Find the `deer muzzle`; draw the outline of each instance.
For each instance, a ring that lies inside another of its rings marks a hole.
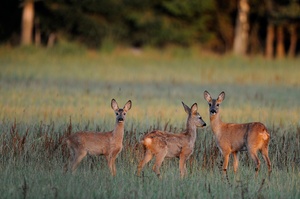
[[[210,112],[213,116],[214,115],[218,112],[214,109],[211,109]]]
[[[124,122],[124,118],[120,118],[122,117],[118,118],[118,122]]]

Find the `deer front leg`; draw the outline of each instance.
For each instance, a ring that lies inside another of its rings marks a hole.
[[[224,155],[223,160],[223,174],[226,175],[227,174],[227,170],[228,166],[229,158],[230,153],[226,153],[226,155],[224,152],[223,157]]]
[[[237,152],[233,152],[233,154],[234,162],[233,160],[234,173],[236,173],[238,168],[238,160],[239,162],[238,157],[238,153]]]
[[[112,176],[115,176],[116,174],[116,170],[115,161],[120,151],[121,150],[116,150],[114,151],[113,151],[109,157],[109,166]]]
[[[116,168],[115,163],[116,157],[112,157],[111,160],[110,166],[111,164],[110,168],[111,166],[111,172],[113,176],[116,176]]]
[[[109,157],[108,159],[107,157],[108,165],[109,169],[112,176],[115,176],[116,175],[116,171],[114,163],[113,157]]]
[[[179,163],[180,175],[182,179],[186,174],[187,173],[186,168],[186,162],[187,158],[184,154],[180,154],[180,158]]]

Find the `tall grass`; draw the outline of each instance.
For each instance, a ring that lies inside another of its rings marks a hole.
[[[300,98],[298,60],[266,61],[260,58],[242,59],[230,57],[204,56],[198,51],[179,51],[173,50],[157,52],[148,49],[138,54],[129,50],[118,50],[109,54],[101,54],[67,46],[50,50],[30,48],[16,49],[0,48],[0,150],[1,154],[0,165],[1,176],[0,181],[1,198],[182,198],[300,198],[300,128],[299,117]],[[209,125],[208,108],[203,96],[203,90],[208,90],[216,97],[223,89],[226,93],[226,98],[222,106],[222,119],[227,122],[239,122],[260,121],[266,124],[271,133],[270,154],[273,170],[271,178],[267,178],[267,169],[262,159],[262,169],[258,177],[254,178],[254,164],[246,152],[241,153],[239,171],[237,175],[233,175],[232,162],[230,164],[228,180],[222,178],[220,170],[222,163],[222,158],[216,146],[210,127],[199,129],[194,152],[188,162],[188,177],[182,180],[179,176],[178,160],[166,160],[161,169],[163,180],[158,180],[151,169],[151,164],[145,167],[141,178],[135,175],[137,165],[143,155],[143,147],[139,145],[140,136],[154,129],[164,129],[177,133],[185,128],[186,115],[180,102],[183,101],[187,104],[198,103],[200,113]],[[133,106],[127,117],[125,128],[124,148],[117,160],[117,177],[111,177],[105,159],[101,157],[87,157],[80,165],[78,170],[74,175],[63,172],[63,165],[67,162],[68,151],[63,141],[68,135],[80,130],[107,131],[114,127],[114,116],[109,104],[113,97],[122,104],[129,99],[133,101]]]

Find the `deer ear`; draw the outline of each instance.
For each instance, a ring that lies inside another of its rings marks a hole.
[[[211,96],[208,91],[205,90],[204,93],[204,98],[207,102],[211,102],[212,100]]]
[[[126,111],[130,110],[132,106],[132,103],[130,99],[126,104],[125,104],[123,109]]]
[[[191,113],[196,114],[198,110],[198,108],[197,103],[194,103],[191,107]]]
[[[112,99],[111,104],[111,108],[115,111],[117,111],[119,108],[117,103],[115,99]]]
[[[223,90],[219,95],[217,99],[217,100],[220,104],[225,98],[225,93]]]
[[[183,103],[185,102],[182,102],[182,104],[186,113],[189,114],[190,114],[191,110],[188,106]]]

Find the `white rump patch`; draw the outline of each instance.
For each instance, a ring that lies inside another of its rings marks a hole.
[[[262,135],[263,140],[268,140],[269,138],[269,134],[268,133],[264,131],[263,133],[259,133]]]
[[[150,145],[152,143],[152,139],[150,138],[146,138],[144,141],[145,146],[146,145]]]

